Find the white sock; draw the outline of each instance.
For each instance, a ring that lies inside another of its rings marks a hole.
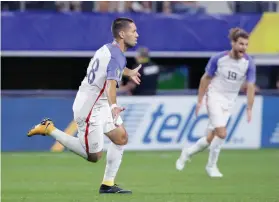
[[[217,165],[217,163],[219,156],[220,151],[223,144],[225,140],[226,139],[223,139],[217,136],[215,136],[212,141],[211,144],[209,155],[208,162],[207,166],[209,167],[213,167]]]
[[[114,180],[119,168],[121,163],[124,150],[124,146],[118,145],[113,144],[115,143],[111,143],[107,151],[107,157],[106,161],[107,161],[106,165],[105,172],[103,180],[103,184],[110,186],[114,185]]]
[[[85,150],[81,144],[79,138],[75,137],[73,137],[69,135],[58,129],[54,129],[56,130],[52,131],[50,135],[56,139],[59,142],[67,148],[73,152],[86,159],[88,158],[87,154]]]
[[[201,138],[194,144],[194,145],[187,149],[188,148],[185,148],[183,149],[185,154],[186,154],[186,151],[188,155],[191,156],[203,150],[210,145],[209,144],[207,141],[206,136]]]

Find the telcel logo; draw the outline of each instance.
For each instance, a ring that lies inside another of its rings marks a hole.
[[[189,113],[190,114],[174,113],[164,113],[164,104],[160,104],[157,108],[152,114],[152,120],[145,133],[143,137],[143,143],[148,144],[153,141],[157,141],[159,143],[179,143],[185,139],[183,138],[188,138],[188,142],[195,142],[200,138],[194,136],[193,132],[200,122],[205,119],[209,119],[207,114],[200,114],[196,119],[195,114],[196,103],[193,105]],[[227,125],[228,133],[227,137],[226,142],[228,142],[232,139],[234,132],[238,125],[245,111],[246,106],[244,103],[236,115],[230,118]],[[151,138],[151,135],[156,125],[158,128],[158,132],[156,135],[156,140]],[[168,136],[163,133],[167,131],[169,132],[173,131],[178,135],[172,136]],[[236,141],[243,141],[241,140],[233,140]],[[181,124],[184,126],[181,128]]]

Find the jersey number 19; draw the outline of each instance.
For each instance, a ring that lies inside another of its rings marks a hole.
[[[237,73],[236,72],[228,71],[228,80],[236,80],[237,76]]]

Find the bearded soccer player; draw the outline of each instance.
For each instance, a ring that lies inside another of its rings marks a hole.
[[[210,177],[222,177],[223,175],[219,170],[217,164],[221,148],[227,135],[226,125],[231,114],[240,90],[242,83],[247,82],[247,119],[249,123],[251,121],[253,104],[255,93],[256,68],[251,57],[246,54],[246,50],[248,46],[249,34],[240,28],[234,28],[230,30],[229,38],[231,42],[232,49],[229,51],[225,51],[212,56],[207,65],[204,74],[201,79],[199,88],[197,105],[196,110],[196,115],[197,115],[202,105],[203,96],[206,96],[206,102],[209,118],[209,124],[207,130],[208,135],[201,138],[190,148],[183,148],[180,156],[176,162],[176,168],[181,171],[185,166],[186,162],[194,155],[210,146],[208,162],[206,166],[206,171]]]

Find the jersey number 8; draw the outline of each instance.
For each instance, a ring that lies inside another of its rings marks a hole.
[[[95,77],[95,73],[98,69],[99,65],[99,61],[97,58],[93,63],[91,68],[88,74],[88,83],[91,85],[94,81]]]

